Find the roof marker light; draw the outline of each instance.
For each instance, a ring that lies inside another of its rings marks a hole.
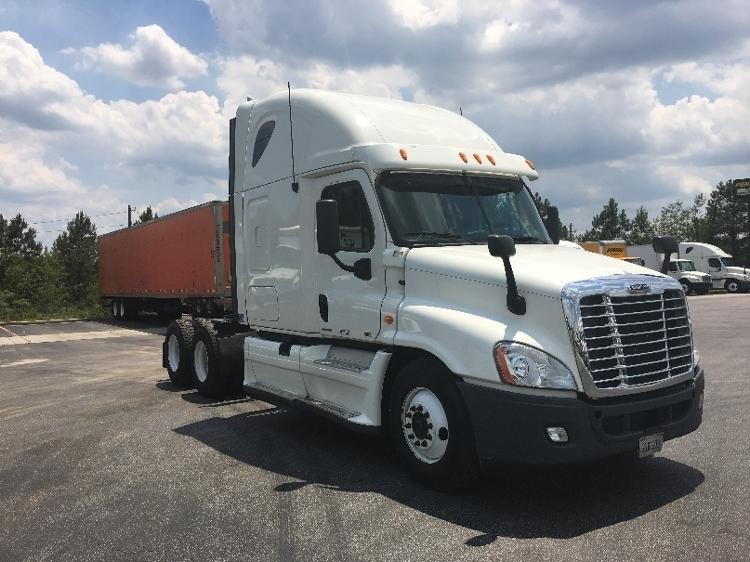
[[[526,159],[525,162],[532,170],[536,170],[535,165],[533,161],[529,159]]]
[[[494,166],[496,165],[496,162],[493,156],[488,154],[489,155],[486,155],[487,160]]]
[[[462,162],[467,163],[468,161],[468,159],[465,153],[463,152],[459,152],[459,157],[464,161]]]
[[[401,158],[406,161],[408,159],[408,155],[406,150],[405,148],[401,148],[399,151]]]
[[[474,153],[473,156],[477,163],[482,164],[482,161],[480,155],[476,153]]]

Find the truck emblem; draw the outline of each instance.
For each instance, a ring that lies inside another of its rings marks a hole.
[[[650,286],[647,284],[640,283],[634,284],[629,285],[627,289],[628,293],[633,294],[642,294],[650,292]]]

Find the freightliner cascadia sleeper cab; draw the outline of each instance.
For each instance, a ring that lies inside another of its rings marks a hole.
[[[661,449],[662,442],[694,431],[701,423],[704,380],[693,341],[687,301],[680,284],[669,276],[625,262],[559,245],[556,210],[545,225],[524,182],[539,177],[531,161],[503,151],[489,135],[467,119],[444,109],[399,101],[309,90],[291,90],[264,100],[243,102],[230,124],[230,201],[233,261],[233,318],[224,322],[184,318],[170,326],[164,345],[164,364],[174,382],[216,396],[235,388],[266,400],[306,407],[361,431],[385,433],[411,471],[440,488],[470,483],[484,462],[567,463],[623,454],[647,456]],[[673,238],[657,241],[662,250],[677,251]]]

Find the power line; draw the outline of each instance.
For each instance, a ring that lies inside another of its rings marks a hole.
[[[44,221],[28,222],[28,224],[32,225],[47,224],[57,222],[66,221],[70,222],[74,218],[63,218],[61,219],[56,219]],[[94,215],[86,215],[90,218],[94,218],[117,215],[124,213],[124,211],[120,211],[116,212],[106,213]]]

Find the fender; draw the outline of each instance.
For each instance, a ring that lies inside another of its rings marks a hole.
[[[565,325],[561,302],[553,298],[527,294],[528,309],[526,316],[509,318],[511,314],[502,307],[504,302],[503,295],[496,294],[495,302],[489,301],[485,315],[448,308],[425,302],[415,302],[407,298],[401,305],[398,315],[398,328],[394,341],[395,345],[420,349],[433,355],[443,362],[452,372],[466,379],[471,379],[475,382],[495,385],[500,383],[493,353],[495,345],[501,340],[511,340],[527,344],[544,350],[565,364],[574,375],[577,384],[581,387],[573,349]],[[503,323],[504,319],[513,320],[512,324]]]

